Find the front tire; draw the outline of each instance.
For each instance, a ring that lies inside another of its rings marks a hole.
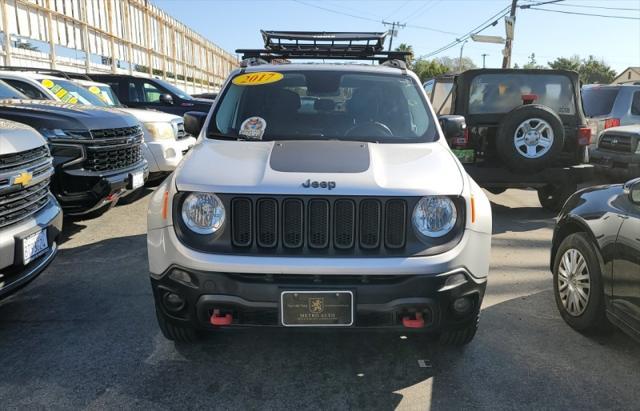
[[[156,315],[159,327],[161,330],[163,335],[169,340],[181,343],[192,343],[196,342],[200,339],[200,335],[194,328],[186,326],[178,326],[169,321],[165,314],[161,311],[160,307],[156,307]]]
[[[538,198],[541,205],[544,209],[556,213],[560,211],[567,200],[578,189],[576,184],[561,185],[549,184],[541,188],[537,189]]]
[[[608,330],[609,326],[605,311],[604,290],[598,249],[585,233],[579,232],[567,236],[560,245],[556,254],[553,267],[553,275],[554,295],[557,307],[564,321],[577,331],[584,333],[602,332]]]

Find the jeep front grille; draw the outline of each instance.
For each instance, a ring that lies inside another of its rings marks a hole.
[[[38,148],[8,155],[0,156],[0,227],[4,227],[22,220],[37,212],[49,203],[49,187],[50,179],[53,174],[52,160],[46,145]],[[26,187],[21,184],[13,183],[13,177],[24,173],[30,173],[31,179]]]
[[[324,250],[346,253],[356,250],[376,250],[382,248],[396,249],[404,247],[406,239],[407,215],[407,203],[404,199],[390,198],[363,198],[355,199],[326,197],[328,198],[286,197],[281,198],[261,197],[239,197],[231,198],[231,240],[234,246],[240,248],[274,249],[280,246],[290,251],[307,249],[320,251]]]
[[[635,151],[639,141],[634,141],[633,137],[629,135],[615,134],[608,133],[601,136],[598,146],[602,149],[605,150],[630,153]]]

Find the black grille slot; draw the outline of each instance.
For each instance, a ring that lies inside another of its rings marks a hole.
[[[110,129],[105,129],[91,130],[90,132],[93,138],[96,139],[110,138],[125,137],[136,135],[142,133],[141,127],[137,126],[120,128]]]
[[[142,160],[141,144],[137,143],[128,146],[113,148],[108,146],[100,147],[89,147],[87,150],[87,159],[85,165],[85,169],[93,171],[108,171],[126,168],[135,164]]]
[[[608,150],[622,152],[632,152],[636,150],[633,146],[632,137],[627,135],[604,134],[601,138],[599,142],[599,147],[603,149]]]
[[[406,235],[406,208],[405,201],[397,199],[390,200],[386,203],[385,218],[385,245],[389,248],[399,248],[404,247]]]
[[[48,193],[49,179],[32,186],[14,191],[8,194],[0,196],[0,228],[19,221],[33,214],[41,209],[48,203],[49,199]]]
[[[285,199],[283,202],[283,214],[282,218],[283,222],[283,246],[290,248],[298,248],[303,245],[304,233],[304,206],[302,201],[297,199]]]
[[[0,170],[6,169],[10,169],[18,167],[22,167],[26,168],[29,167],[29,163],[33,163],[49,155],[48,149],[45,145],[37,148],[25,151],[0,156]]]
[[[235,198],[232,202],[232,237],[233,245],[243,247],[250,246],[252,241],[252,204],[250,199],[244,198]]]
[[[360,245],[362,248],[369,249],[377,248],[380,243],[380,231],[381,209],[380,204],[377,200],[369,199],[361,201],[360,210]]]
[[[275,247],[277,244],[277,215],[278,205],[276,199],[260,199],[257,204],[257,241],[259,246],[267,248]]]
[[[355,229],[355,204],[350,200],[336,200],[334,204],[334,246],[339,249],[347,249],[353,247],[354,243]]]
[[[329,204],[327,200],[319,199],[314,199],[309,201],[309,246],[312,248],[324,248],[328,247],[329,239]]]

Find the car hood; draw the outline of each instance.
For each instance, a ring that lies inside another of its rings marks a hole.
[[[47,143],[42,136],[35,130],[27,125],[7,120],[0,119],[0,134],[2,137],[2,142],[0,145],[0,155],[2,155],[25,151],[45,145]]]
[[[148,122],[170,122],[177,119],[182,119],[179,116],[167,113],[154,110],[147,110],[131,108],[119,107],[118,106],[118,110],[129,114],[135,117],[139,121],[143,123]]]
[[[199,191],[227,193],[284,194],[309,195],[459,195],[463,188],[463,175],[459,164],[449,149],[439,142],[415,144],[383,144],[341,141],[288,141],[270,142],[206,140],[193,148],[176,172],[176,186],[179,191]]]
[[[92,106],[67,104],[53,101],[31,100],[0,100],[0,117],[25,123],[35,128],[58,128],[63,129],[86,130],[132,127],[139,124],[135,117],[116,109]]]

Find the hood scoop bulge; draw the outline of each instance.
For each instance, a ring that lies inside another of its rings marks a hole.
[[[317,141],[279,141],[274,144],[270,158],[270,166],[272,170],[282,172],[301,173],[305,172],[312,173],[359,173],[367,171],[370,166],[370,155],[367,142],[339,141]]]

